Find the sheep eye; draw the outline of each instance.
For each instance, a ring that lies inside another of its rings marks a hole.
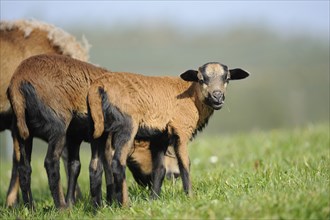
[[[200,84],[203,84],[204,82],[203,78],[202,80],[201,78],[199,81]]]

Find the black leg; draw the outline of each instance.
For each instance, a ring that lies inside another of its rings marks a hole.
[[[66,145],[63,150],[62,155],[61,155],[64,166],[65,171],[67,178],[67,187],[69,184],[69,179],[68,162],[68,150]],[[82,199],[82,193],[79,186],[78,182],[76,183],[75,196],[75,201]]]
[[[178,135],[173,135],[172,140],[176,156],[178,160],[178,164],[182,181],[184,191],[187,195],[191,196],[191,184],[189,172],[190,164],[187,146],[186,143],[189,141],[180,140]]]
[[[121,165],[119,161],[114,159],[112,162],[112,163],[111,167],[113,171],[114,183],[114,195],[118,203],[121,205],[124,203],[124,192],[123,192],[125,189],[124,182],[126,178],[125,171],[125,166]]]
[[[77,179],[79,175],[81,167],[80,159],[79,155],[80,147],[82,140],[78,139],[74,139],[71,137],[67,137],[66,142],[66,147],[68,150],[68,186],[66,200],[67,205],[70,206],[74,204],[75,202],[75,192],[77,183]]]
[[[102,202],[102,193],[101,189],[102,183],[102,179],[103,167],[101,162],[100,153],[105,150],[102,149],[104,149],[104,145],[102,145],[102,141],[100,139],[96,139],[91,141],[91,159],[89,167],[90,183],[90,192],[93,205],[95,207],[101,206]]]
[[[192,194],[191,193],[191,185],[190,181],[189,170],[184,167],[182,161],[181,157],[179,160],[178,158],[179,167],[182,180],[184,192],[188,195]]]
[[[7,193],[6,202],[7,207],[12,207],[16,205],[19,199],[19,177],[18,168],[20,155],[19,146],[17,139],[15,139],[14,143],[14,147],[12,165],[12,169],[10,183]]]
[[[111,135],[105,135],[104,136],[105,140],[103,141],[102,142],[103,146],[105,146],[103,151],[101,155],[102,155],[102,160],[105,173],[106,185],[106,194],[107,192],[106,198],[109,205],[110,205],[113,203],[114,195],[114,186],[113,175],[111,166],[112,160],[112,152],[111,139]]]
[[[61,133],[54,137],[49,140],[49,144],[47,153],[44,164],[45,167],[47,172],[49,185],[54,202],[56,207],[59,208],[64,208],[67,206],[66,205],[62,188],[60,180],[60,165],[59,160],[63,149],[65,144],[65,133]]]
[[[128,205],[128,191],[126,183],[126,172],[125,174],[126,166],[126,161],[128,157],[128,154],[133,144],[134,139],[137,129],[133,130],[128,127],[123,128],[119,131],[118,131],[112,135],[112,145],[115,151],[112,162],[111,167],[113,173],[114,183],[114,191],[115,197],[119,204],[120,205],[124,206]]]
[[[152,158],[152,166],[153,164],[151,177],[152,183],[151,194],[151,198],[155,199],[159,197],[161,192],[161,188],[166,172],[166,170],[164,164],[164,156],[167,150],[169,143],[168,135],[166,131],[165,133],[154,138],[150,141],[150,147]]]
[[[28,206],[31,209],[33,209],[33,200],[31,188],[31,175],[32,171],[30,163],[31,159],[32,145],[32,138],[28,138],[27,140],[24,140],[19,137],[17,139],[19,144],[20,150],[20,159],[18,165],[19,180],[22,193],[22,197],[23,199],[24,205]]]

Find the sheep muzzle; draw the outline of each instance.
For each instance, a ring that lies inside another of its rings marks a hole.
[[[211,92],[210,94],[209,92],[207,99],[205,100],[207,105],[208,105],[214,109],[215,110],[220,110],[222,107],[224,103],[225,97],[224,93],[218,90]]]

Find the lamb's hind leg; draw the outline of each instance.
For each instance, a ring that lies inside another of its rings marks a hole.
[[[102,137],[98,139],[93,139],[91,142],[91,159],[89,167],[90,185],[90,194],[92,202],[94,207],[99,207],[102,203],[102,189],[101,191],[102,182],[103,166],[100,159],[101,155],[100,155],[104,148],[105,141],[103,141],[103,137]]]
[[[67,166],[68,172],[68,186],[66,200],[68,206],[72,206],[75,202],[75,192],[77,184],[77,179],[79,175],[81,167],[80,159],[79,155],[80,147],[82,140],[71,137],[67,137],[66,140],[66,147],[68,150],[68,162]]]
[[[62,159],[64,166],[65,171],[67,178],[67,185],[69,185],[69,177],[68,162],[69,158],[68,160],[68,150],[66,146],[65,146],[62,153]],[[80,188],[78,182],[76,183],[75,196],[75,201],[82,199],[82,193]]]
[[[103,146],[105,146],[101,154],[101,158],[102,160],[105,173],[106,185],[106,193],[107,193],[106,197],[107,201],[109,204],[110,206],[113,202],[114,196],[114,185],[113,174],[111,166],[112,160],[112,148],[111,141],[112,143],[111,135],[109,135],[107,134],[108,137],[103,144]]]
[[[59,132],[55,134],[54,134],[50,140],[49,139],[49,144],[47,153],[44,164],[45,167],[47,172],[49,185],[54,202],[56,207],[59,208],[65,208],[66,204],[60,179],[60,171],[59,173],[60,165],[59,160],[63,149],[65,144],[65,141],[66,137],[65,132]]]
[[[90,165],[90,186],[92,201],[94,206],[101,206],[101,191],[102,175],[103,167],[105,172],[106,186],[107,197],[106,198],[108,203],[111,205],[113,201],[114,195],[114,189],[113,176],[111,166],[112,153],[111,146],[111,137],[106,133],[101,136],[101,137],[97,139],[93,139],[91,142],[92,154],[92,159]]]
[[[25,205],[32,209],[33,209],[33,201],[31,187],[31,175],[32,171],[30,163],[31,162],[32,144],[32,138],[30,137],[26,140],[22,140],[19,136],[17,139],[19,143],[20,149],[20,158],[18,166],[19,178],[20,187],[21,187],[23,201]]]
[[[8,188],[6,200],[6,206],[8,207],[12,207],[16,205],[19,199],[19,175],[18,168],[20,157],[19,142],[18,144],[17,138],[13,138],[14,142],[14,146],[13,157],[12,162],[13,162],[12,166],[12,170],[9,188]]]
[[[28,137],[25,141],[19,135],[18,129],[16,125],[16,123],[15,123],[13,124],[12,135],[14,143],[14,163],[18,163],[16,165],[14,164],[13,168],[13,172],[18,171],[18,175],[19,179],[18,178],[17,183],[19,183],[20,188],[21,188],[24,205],[29,207],[29,208],[33,209],[33,201],[31,189],[31,175],[32,171],[30,163],[31,159],[32,147],[32,137]],[[17,179],[12,176],[12,180]],[[16,118],[15,121],[16,122]]]
[[[128,204],[128,191],[126,181],[126,173],[125,175],[127,157],[133,144],[134,138],[138,129],[131,122],[130,118],[126,118],[125,122],[122,127],[115,132],[112,136],[112,144],[115,150],[115,151],[111,167],[113,172],[115,191],[115,196],[120,205],[127,206]]]

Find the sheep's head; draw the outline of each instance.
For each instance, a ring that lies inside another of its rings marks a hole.
[[[229,70],[227,66],[216,62],[211,62],[203,65],[198,70],[189,70],[181,74],[181,78],[186,81],[190,81],[198,83],[198,89],[197,93],[200,99],[206,104],[211,107],[215,110],[221,109],[224,103],[225,98],[226,88],[230,80],[236,80],[243,79],[249,76],[249,73],[241,69],[233,69]]]

